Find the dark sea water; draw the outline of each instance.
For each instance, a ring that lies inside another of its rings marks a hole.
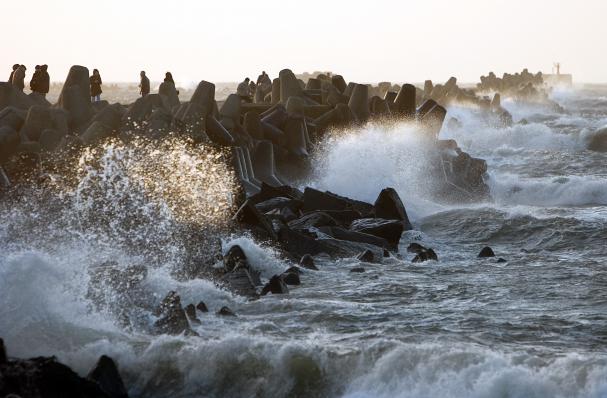
[[[589,86],[553,92],[552,97],[567,110],[560,114],[547,108],[503,101],[516,120],[526,119],[529,123],[501,129],[487,125],[473,108],[451,107],[448,117],[459,118],[462,128],[444,128],[440,138],[455,138],[462,149],[487,161],[492,202],[472,204],[448,204],[427,194],[433,184],[423,172],[429,168],[425,145],[412,126],[369,126],[360,131],[344,133],[329,141],[317,155],[315,170],[307,184],[372,203],[382,187],[394,187],[402,197],[416,230],[403,234],[400,259],[392,258],[381,264],[364,264],[366,273],[348,273],[360,263],[350,258],[336,262],[320,258],[319,271],[302,274],[302,286],[292,288],[290,294],[249,301],[231,294],[202,279],[186,280],[177,276],[187,251],[174,226],[183,220],[213,223],[225,216],[221,204],[232,183],[218,178],[220,165],[208,156],[198,164],[190,149],[176,146],[170,154],[155,157],[165,170],[180,170],[173,186],[153,191],[138,179],[150,177],[148,162],[126,150],[110,144],[81,159],[78,181],[69,187],[39,191],[0,205],[0,332],[12,356],[54,355],[84,375],[102,353],[115,357],[132,397],[594,397],[607,397],[607,154],[586,151],[586,139],[607,123],[607,87]],[[179,291],[183,303],[205,301],[212,312],[227,304],[239,317],[201,316],[202,325],[194,327],[201,337],[153,336],[149,331],[155,317],[139,303],[156,304],[171,289]],[[265,279],[290,266],[269,247],[244,235],[225,237],[222,245],[240,244]],[[93,277],[95,266],[111,260],[119,267],[142,266],[148,271],[136,285],[129,288]],[[413,265],[405,247],[414,240],[437,250],[439,261]],[[476,258],[479,251],[487,245],[508,262]]]

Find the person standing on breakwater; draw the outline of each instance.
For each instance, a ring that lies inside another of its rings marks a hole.
[[[22,92],[25,86],[24,81],[26,72],[26,68],[24,65],[20,65],[15,71],[12,78],[12,85],[16,88]]]
[[[35,83],[36,88],[31,90],[37,93],[43,97],[46,97],[46,95],[49,91],[50,87],[50,77],[48,73],[48,65],[45,64],[40,66],[37,77],[35,79]],[[31,82],[30,85],[31,87]]]
[[[98,69],[94,69],[93,72],[92,76],[90,78],[90,88],[91,102],[99,102],[100,100],[100,96],[102,92],[101,86],[102,84],[102,80],[99,73]]]
[[[174,87],[175,85],[175,83],[171,72],[166,72],[165,75],[164,82],[167,83],[172,83]],[[179,91],[177,89],[176,91],[177,95],[179,95]]]
[[[37,82],[39,78],[40,72],[40,65],[36,65],[35,68],[35,70],[30,81],[30,90],[33,92],[37,92]]]
[[[16,70],[19,68],[20,64],[14,64],[11,71],[10,76],[8,80],[8,82],[12,84],[13,77]]]
[[[139,83],[141,97],[142,96],[143,97],[147,96],[150,92],[150,82],[147,76],[146,75],[145,71],[141,71],[140,74],[140,85]]]
[[[250,80],[247,76],[244,81],[239,84],[237,88],[237,94],[241,99],[243,101],[248,103],[252,102],[251,97],[251,93],[249,84]]]

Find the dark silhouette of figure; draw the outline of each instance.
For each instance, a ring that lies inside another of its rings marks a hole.
[[[13,77],[16,70],[19,68],[20,64],[14,64],[12,68],[8,82],[12,84]]]
[[[256,92],[257,86],[256,82],[250,81],[249,86],[249,90],[251,97],[254,97]]]
[[[251,99],[250,84],[249,86],[250,79],[247,77],[244,81],[239,84],[237,88],[237,94],[241,99],[242,101],[251,103],[249,102],[253,101]]]
[[[34,89],[31,90],[45,97],[49,91],[50,87],[50,77],[48,73],[48,65],[45,64],[40,66],[37,77],[35,79],[36,87],[35,91]]]
[[[261,85],[269,82],[271,85],[271,80],[265,71],[262,71],[262,74],[258,76],[257,81],[257,85]]]
[[[92,76],[90,76],[90,88],[91,102],[96,102],[100,101],[100,96],[102,92],[101,86],[102,84],[102,80],[99,72],[98,69],[94,69],[93,72]]]
[[[140,93],[142,97],[143,97],[147,96],[150,92],[150,82],[144,71],[140,71],[140,77],[141,77],[139,86],[140,88]]]
[[[23,92],[25,85],[24,81],[26,72],[26,68],[24,65],[20,65],[15,71],[13,75],[12,82],[13,86],[17,89]]]
[[[174,84],[175,84],[174,79],[173,81],[173,77],[171,73],[172,72],[166,72],[165,75],[164,82],[170,82]]]
[[[33,92],[38,92],[37,87],[37,82],[39,78],[40,72],[40,65],[36,65],[35,68],[35,70],[30,81],[30,90]]]

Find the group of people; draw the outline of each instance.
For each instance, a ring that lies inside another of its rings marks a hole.
[[[50,84],[50,77],[48,73],[48,65],[35,65],[35,71],[30,82],[30,88],[32,92],[37,93],[44,97],[49,92]],[[14,64],[8,81],[18,90],[23,92],[25,86],[26,66],[21,64]]]
[[[264,70],[261,75],[259,75],[256,82],[251,81],[248,77],[237,86],[237,95],[245,102],[251,103],[257,91],[260,90],[264,96],[271,91],[272,83],[270,78]]]

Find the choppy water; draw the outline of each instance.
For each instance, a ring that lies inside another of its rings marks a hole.
[[[404,260],[393,259],[381,265],[365,264],[366,274],[349,274],[356,260],[320,261],[320,272],[306,272],[289,296],[271,296],[250,302],[219,289],[205,279],[188,279],[181,271],[192,242],[181,229],[184,222],[199,222],[203,214],[214,214],[204,222],[214,224],[226,212],[230,182],[216,180],[214,157],[198,161],[191,149],[177,146],[166,159],[156,158],[161,170],[111,144],[101,151],[103,162],[82,158],[76,185],[39,191],[1,205],[0,246],[0,333],[5,339],[11,356],[55,355],[84,374],[103,352],[116,358],[132,396],[179,397],[607,397],[607,155],[585,151],[586,136],[607,123],[607,87],[557,92],[552,96],[568,110],[567,114],[506,102],[516,121],[525,118],[530,123],[504,129],[485,126],[472,109],[454,108],[448,111],[464,124],[460,130],[443,129],[441,138],[455,138],[464,150],[487,160],[493,203],[456,206],[428,200],[423,145],[409,126],[373,127],[333,140],[319,155],[318,168],[310,184],[370,202],[383,187],[393,186],[400,192],[417,229],[404,235],[400,245]],[[154,319],[146,307],[158,303],[170,288],[180,292],[183,303],[205,301],[212,312],[225,304],[237,311],[237,318],[201,316],[200,337],[151,336],[148,327]],[[238,242],[265,278],[287,267],[273,251],[242,235],[224,240],[224,247]],[[89,271],[105,261],[114,261],[118,267],[141,266],[147,270],[140,283],[126,292],[111,281],[94,279]],[[441,261],[412,265],[405,249],[413,239],[435,248]],[[484,245],[490,245],[507,263],[475,258]],[[139,182],[155,173],[167,180],[160,188]],[[104,293],[92,303],[90,289]],[[205,193],[211,182],[220,189]],[[166,170],[185,170],[175,177]]]

